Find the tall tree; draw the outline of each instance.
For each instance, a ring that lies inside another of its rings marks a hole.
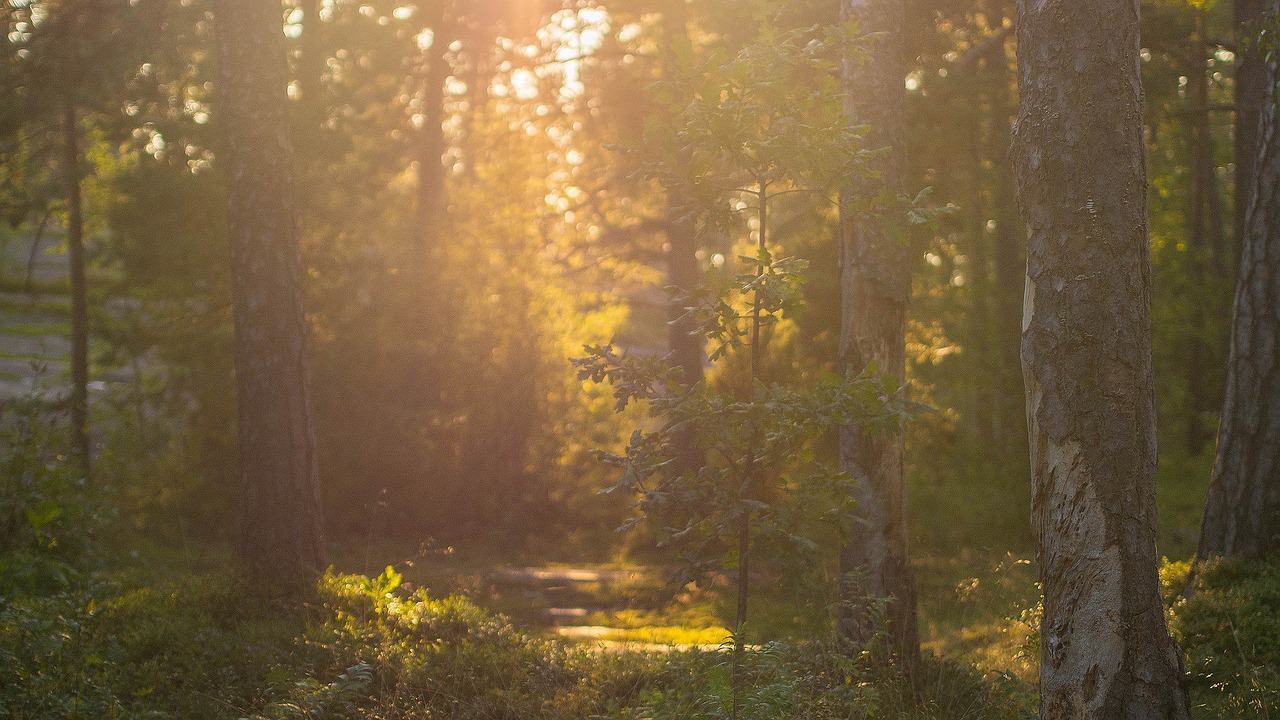
[[[843,0],[843,19],[856,21],[861,32],[872,36],[861,64],[853,56],[844,59],[845,112],[851,121],[868,126],[867,147],[888,149],[875,164],[876,178],[857,178],[841,204],[841,260],[842,309],[839,367],[859,371],[874,364],[878,373],[901,380],[905,374],[905,311],[910,289],[910,255],[900,221],[894,219],[892,209],[905,181],[903,114],[905,68],[900,45],[904,6],[893,0]],[[844,612],[839,623],[842,633],[857,642],[869,642],[877,631],[872,604],[884,599],[890,648],[909,666],[919,653],[913,576],[908,554],[902,436],[850,425],[840,430],[840,469],[848,474],[856,489],[857,513],[840,555]],[[890,200],[880,213],[858,213],[854,207],[853,197]]]
[[[1155,540],[1155,415],[1150,332],[1150,251],[1148,246],[1139,49],[1138,3],[1131,0],[1019,0],[1017,22],[1021,103],[1013,149],[1022,217],[1030,229],[1022,346],[1033,479],[1032,521],[1036,533],[1044,606],[1041,634],[1041,710],[1043,718],[1189,718],[1178,652],[1168,634],[1158,588]]]
[[[88,322],[86,268],[80,161],[81,163],[79,115],[74,97],[69,97],[64,101],[62,125],[64,135],[62,161],[66,189],[65,194],[68,215],[67,232],[69,274],[71,283],[72,386],[70,396],[73,449],[87,478],[92,476],[91,444],[89,435],[88,394]]]
[[[1246,233],[1245,226],[1258,152],[1258,132],[1265,91],[1264,62],[1257,49],[1248,45],[1248,36],[1257,30],[1253,25],[1263,18],[1265,0],[1233,0],[1233,18],[1236,28],[1237,51],[1236,56],[1237,63],[1234,81],[1235,132],[1234,235],[1238,253]]]
[[[219,0],[215,6],[221,82],[219,111],[226,135],[220,157],[228,182],[228,236],[231,253],[236,376],[239,406],[239,473],[241,485],[240,561],[250,578],[293,580],[321,570],[324,561],[319,485],[311,411],[307,337],[297,225],[294,206],[292,150],[287,130],[287,74],[280,5],[270,0]]]
[[[1276,83],[1280,81],[1280,67],[1273,52],[1268,52],[1263,67],[1263,100],[1259,117],[1257,154],[1252,162],[1241,258],[1234,305],[1226,392],[1218,436],[1217,454],[1203,518],[1198,551],[1200,558],[1219,555],[1259,557],[1275,553],[1280,547],[1280,360],[1276,356],[1280,337],[1280,155],[1280,131],[1276,116],[1277,98]],[[1268,0],[1265,11],[1269,26],[1280,12],[1280,2]]]
[[[138,15],[125,3],[114,0],[46,0],[42,2],[11,3],[8,26],[23,29],[10,36],[18,59],[5,89],[17,100],[25,115],[20,122],[38,127],[42,122],[59,129],[58,163],[62,177],[62,199],[66,209],[68,268],[71,287],[71,386],[69,396],[71,447],[86,478],[91,477],[91,452],[88,389],[88,302],[87,297],[84,206],[81,190],[84,159],[81,122],[84,109],[108,105],[107,98],[123,84],[113,74],[130,67],[138,52],[120,37]]]

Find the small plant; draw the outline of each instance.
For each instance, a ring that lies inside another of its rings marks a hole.
[[[35,391],[0,403],[0,472],[4,489],[0,494],[0,607],[11,596],[33,593],[49,594],[68,590],[78,574],[78,568],[91,548],[90,540],[98,524],[94,498],[83,476],[69,458],[65,448],[64,430],[54,419],[55,410],[41,392]]]
[[[324,684],[312,678],[305,678],[294,683],[293,699],[273,703],[267,706],[262,714],[240,720],[345,720],[359,717],[358,710],[359,701],[366,698],[373,679],[373,669],[369,664],[359,663],[348,668],[332,683]]]

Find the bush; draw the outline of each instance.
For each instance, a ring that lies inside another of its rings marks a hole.
[[[1197,565],[1194,581],[1184,597],[1174,600],[1171,611],[1170,628],[1185,654],[1187,670],[1191,677],[1192,700],[1206,715],[1224,718],[1280,718],[1280,607],[1280,564],[1214,560]],[[1161,574],[1166,591],[1171,597],[1188,588],[1189,562],[1167,563]]]

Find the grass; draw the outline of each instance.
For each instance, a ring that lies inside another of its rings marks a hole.
[[[69,336],[71,331],[69,322],[58,322],[56,323],[16,323],[0,325],[0,334],[39,338],[50,336]]]

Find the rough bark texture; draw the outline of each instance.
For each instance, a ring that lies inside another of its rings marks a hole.
[[[1227,386],[1218,438],[1218,449],[1203,520],[1198,553],[1200,557],[1224,555],[1255,558],[1275,553],[1280,546],[1280,366],[1277,355],[1280,349],[1280,135],[1276,115],[1276,83],[1280,81],[1280,72],[1274,59],[1264,65],[1265,93],[1258,134],[1258,154],[1253,165],[1257,172],[1253,174],[1234,306]],[[1275,15],[1280,4],[1272,0],[1266,12]]]
[[[292,154],[286,125],[286,69],[280,4],[271,0],[221,0],[215,5],[221,74],[220,109],[226,140],[220,156],[228,179],[228,229],[232,260],[236,371],[239,403],[239,470],[241,489],[240,561],[251,578],[289,581],[320,571],[324,565],[319,487],[312,416],[301,266],[293,193]]]
[[[1042,626],[1041,711],[1046,720],[1089,718],[1189,718],[1179,655],[1168,634],[1158,589],[1154,499],[1156,462],[1155,415],[1150,336],[1150,275],[1139,59],[1137,0],[1018,0],[1019,84],[1022,104],[1014,135],[1013,153],[1023,217],[1030,230],[1022,345],[1033,480],[1032,519],[1037,538],[1044,607]]]
[[[840,571],[845,580],[840,631],[857,642],[868,642],[876,631],[873,603],[884,599],[889,645],[908,666],[919,654],[914,582],[908,555],[902,435],[871,432],[859,427],[844,427],[840,433],[840,467],[855,482],[858,505],[851,532],[840,554]],[[856,216],[843,202],[841,228],[842,319],[839,366],[859,371],[874,362],[881,374],[903,379],[905,309],[910,289],[909,250],[900,233],[892,231],[895,218]],[[879,162],[880,177],[874,180],[857,179],[854,192],[874,196],[881,188],[897,192],[903,189],[905,172],[904,141],[902,136],[905,68],[900,49],[904,6],[894,0],[843,0],[842,16],[857,20],[862,33],[880,33],[870,45],[865,63],[846,60],[844,70],[846,112],[853,121],[869,126],[868,146],[891,148]]]
[[[62,163],[64,167],[68,216],[67,237],[72,306],[71,321],[71,363],[72,383],[70,401],[73,450],[77,456],[86,479],[91,478],[92,465],[88,410],[88,327],[86,265],[83,231],[78,115],[74,103],[66,102],[63,113],[63,127],[64,135]]]

